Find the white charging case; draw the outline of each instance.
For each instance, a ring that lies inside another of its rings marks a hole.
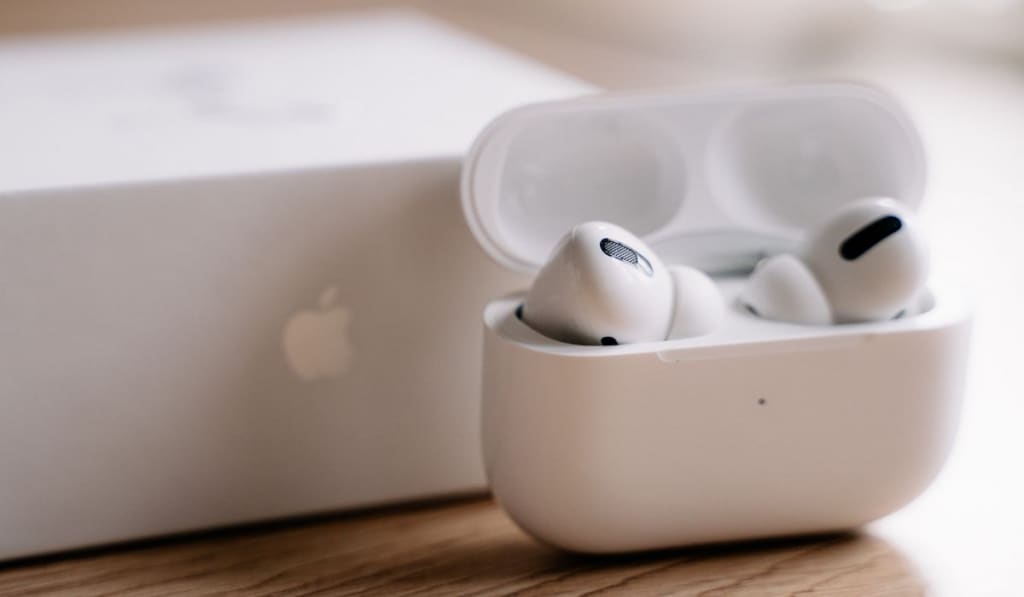
[[[493,300],[484,311],[483,444],[487,475],[495,498],[521,527],[540,540],[568,550],[599,553],[654,549],[702,543],[850,529],[898,509],[923,491],[943,465],[955,434],[964,380],[970,313],[957,288],[943,285],[935,278],[917,313],[886,322],[816,327],[760,320],[740,308],[735,300],[747,272],[761,256],[792,248],[802,231],[844,202],[867,196],[888,196],[917,207],[924,191],[925,161],[920,138],[904,110],[886,93],[860,85],[826,84],[699,93],[621,94],[526,106],[498,117],[478,138],[463,169],[462,198],[467,219],[482,246],[497,261],[514,270],[537,271],[558,239],[573,225],[588,220],[610,220],[642,236],[666,263],[688,263],[712,272],[729,306],[721,329],[701,337],[619,346],[574,346],[546,338],[525,325],[515,314],[523,295]]]

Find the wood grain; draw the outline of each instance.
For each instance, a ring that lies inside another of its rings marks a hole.
[[[700,548],[623,557],[587,557],[562,553],[538,544],[522,533],[491,501],[476,499],[238,530],[12,564],[0,569],[0,595],[107,595],[345,595],[698,595],[707,597],[729,595],[924,595],[925,583],[898,551],[881,539],[864,534]]]

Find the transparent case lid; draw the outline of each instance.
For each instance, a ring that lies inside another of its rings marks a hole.
[[[925,161],[921,140],[905,111],[888,95],[876,89],[854,84],[813,84],[695,93],[675,92],[614,94],[526,106],[497,117],[478,137],[466,160],[462,177],[462,202],[469,225],[486,251],[501,264],[518,271],[534,271],[541,266],[560,237],[575,224],[593,219],[617,223],[642,237],[667,263],[687,263],[709,271],[732,271],[750,268],[761,256],[789,249],[804,231],[841,204],[866,196],[887,196],[916,207],[923,196]]]

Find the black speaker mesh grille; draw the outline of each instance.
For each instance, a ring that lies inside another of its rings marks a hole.
[[[635,265],[637,265],[639,261],[637,252],[625,245],[617,241],[607,238],[600,241],[600,247],[605,254],[616,259]]]
[[[600,247],[603,252],[610,257],[638,267],[644,273],[650,277],[653,273],[653,269],[651,263],[644,256],[628,246],[620,242],[607,238],[600,240]]]

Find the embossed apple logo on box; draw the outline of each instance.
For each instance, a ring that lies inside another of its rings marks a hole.
[[[285,324],[282,336],[285,357],[291,371],[302,381],[310,381],[334,379],[346,373],[350,368],[354,352],[349,337],[349,325],[351,321],[351,311],[338,303],[339,288],[333,285],[322,292],[316,308],[296,312]]]

